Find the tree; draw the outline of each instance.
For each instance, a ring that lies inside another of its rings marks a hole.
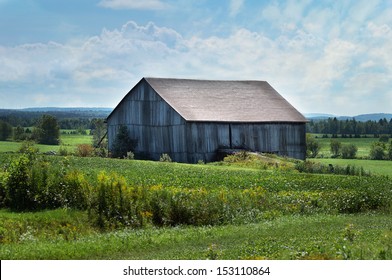
[[[112,157],[118,158],[122,158],[127,156],[127,152],[131,151],[133,152],[136,146],[137,142],[129,136],[129,133],[127,127],[123,125],[121,125],[114,140],[114,142],[111,150],[112,154]]]
[[[358,150],[357,146],[354,145],[354,144],[350,144],[342,147],[342,158],[347,159],[354,159]]]
[[[60,129],[57,120],[54,116],[48,115],[43,115],[39,121],[33,132],[33,136],[37,141],[38,143],[43,144],[54,145],[58,145],[59,143],[60,133]]]
[[[339,140],[332,139],[330,143],[330,148],[332,155],[333,158],[335,158],[339,156],[341,152],[342,146],[341,142],[337,141]]]
[[[8,123],[4,121],[0,120],[0,141],[2,141],[7,140],[12,134],[12,130],[13,132],[12,126]]]
[[[94,119],[92,122],[92,127],[91,133],[93,136],[93,146],[96,147],[106,147],[107,142],[102,140],[105,136],[107,131],[107,129],[106,125],[103,119]]]
[[[381,160],[385,158],[385,143],[379,142],[374,142],[371,146],[369,158],[373,160]]]
[[[319,142],[316,141],[311,135],[307,134],[306,137],[307,155],[308,156],[314,158],[318,155],[319,152],[321,147],[319,143]]]
[[[391,160],[392,160],[392,139],[389,144],[388,151],[388,159]]]
[[[27,137],[25,131],[23,127],[19,126],[17,126],[14,130],[13,140],[14,139],[16,141],[26,140]]]

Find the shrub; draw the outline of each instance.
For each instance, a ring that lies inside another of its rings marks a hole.
[[[137,142],[136,140],[132,139],[129,135],[128,129],[125,125],[121,125],[117,134],[114,140],[114,142],[111,148],[112,157],[117,158],[122,158],[126,156],[127,152],[132,151],[136,148]]]
[[[94,149],[92,145],[88,144],[78,144],[76,150],[76,155],[82,157],[89,157],[93,155],[94,153]]]
[[[306,136],[306,141],[307,155],[308,157],[315,158],[318,154],[321,148],[320,144],[310,135],[308,133]]]
[[[133,192],[132,188],[127,186],[124,179],[115,174],[109,176],[104,173],[100,173],[98,176],[98,184],[94,200],[92,203],[91,212],[92,217],[97,225],[102,229],[123,227],[124,226],[138,226],[142,225],[143,221],[142,213],[143,209],[138,207],[137,201],[143,202],[143,198],[140,192]]]
[[[30,210],[53,209],[63,207],[67,207],[79,209],[87,209],[90,199],[90,191],[89,186],[83,176],[76,171],[70,172],[66,161],[56,162],[48,162],[41,158],[36,158],[32,159],[25,155],[22,156],[12,161],[9,167],[5,191],[5,204],[13,210],[18,211]]]
[[[385,144],[381,142],[376,142],[371,145],[370,153],[369,158],[373,160],[381,160],[385,158]]]
[[[389,136],[387,135],[381,135],[379,138],[379,142],[388,143],[389,139]]]
[[[57,120],[54,116],[48,115],[43,115],[39,121],[33,132],[33,136],[37,141],[38,143],[43,144],[53,145],[57,145],[59,144],[60,132],[60,128],[58,124]]]
[[[342,146],[341,142],[337,141],[339,140],[332,139],[330,142],[330,148],[332,155],[333,158],[335,158],[339,156],[341,152]]]
[[[1,120],[0,121],[0,141],[2,141],[6,140],[10,137],[12,136],[12,130],[13,132],[12,126],[8,123]]]
[[[357,154],[358,149],[354,144],[351,144],[343,146],[342,151],[342,158],[347,159],[354,159],[356,156],[356,152]]]
[[[131,160],[135,159],[134,158],[134,153],[132,151],[128,151],[130,152],[127,152],[126,156],[124,158]]]
[[[23,154],[27,155],[30,159],[36,156],[37,153],[38,155],[39,149],[34,145],[36,144],[32,141],[23,141],[20,146],[18,150],[18,152]]]
[[[160,156],[160,160],[158,161],[163,162],[172,162],[172,160],[170,156],[168,154],[164,153]]]
[[[6,206],[5,202],[6,196],[6,191],[7,177],[7,173],[5,172],[1,172],[0,170],[0,208],[2,208]]]
[[[67,148],[64,146],[60,146],[59,151],[59,155],[62,156],[68,156],[69,153]]]
[[[36,191],[30,181],[30,172],[29,168],[31,165],[31,160],[27,156],[23,155],[17,159],[12,161],[9,168],[9,174],[7,182],[6,195],[6,202],[9,207],[13,210],[17,211],[26,210],[31,210],[36,209],[37,205],[36,196],[35,198]]]
[[[91,189],[89,184],[81,172],[75,170],[70,172],[66,174],[64,178],[64,183],[60,185],[63,188],[64,192],[65,201],[64,205],[71,208],[83,210],[88,209],[91,203]]]

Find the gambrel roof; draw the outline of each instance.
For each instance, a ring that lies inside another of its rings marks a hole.
[[[305,117],[300,113],[273,88],[270,84],[265,81],[246,81],[212,80],[178,79],[166,78],[143,78],[156,92],[164,100],[187,121],[208,122],[306,122]]]

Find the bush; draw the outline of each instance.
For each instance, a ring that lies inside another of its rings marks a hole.
[[[170,156],[167,154],[165,153],[160,156],[160,160],[158,161],[163,162],[172,162],[172,160]]]
[[[92,198],[91,197],[92,193],[91,188],[89,184],[82,173],[78,171],[72,171],[67,173],[64,178],[64,183],[60,185],[64,190],[64,196],[65,198],[64,205],[70,208],[84,210],[90,208]]]
[[[90,191],[88,183],[81,174],[75,171],[70,172],[66,161],[63,161],[55,163],[46,161],[42,158],[30,158],[26,155],[24,155],[11,161],[8,170],[8,177],[5,183],[5,205],[15,211],[53,209],[63,207],[67,207],[79,209],[87,209],[90,199]]]
[[[371,145],[370,153],[369,158],[373,160],[381,160],[385,158],[385,144],[381,142],[376,142]]]
[[[111,148],[112,157],[117,158],[124,158],[127,154],[127,152],[132,151],[136,148],[137,142],[136,140],[132,139],[129,135],[129,133],[127,127],[123,125],[121,125],[117,134],[114,140],[114,142]]]
[[[34,128],[33,135],[34,138],[39,144],[57,145],[59,144],[60,132],[60,128],[59,126],[56,118],[50,115],[43,115],[39,121],[37,127]]]
[[[351,144],[343,146],[342,151],[342,158],[347,159],[354,159],[356,156],[356,152],[357,154],[358,149],[354,144]]]
[[[306,141],[307,155],[308,157],[315,158],[318,154],[321,148],[320,144],[310,135],[308,133],[306,136]]]
[[[387,135],[381,135],[379,138],[379,142],[388,143],[389,139],[389,136]]]
[[[12,130],[13,132],[12,126],[8,123],[1,120],[0,121],[0,141],[2,141],[6,140],[10,137],[12,136]]]
[[[31,184],[30,178],[30,174],[31,160],[26,156],[24,155],[19,158],[11,162],[9,169],[9,174],[7,182],[6,195],[6,203],[11,209],[16,211],[27,210],[32,210],[37,208],[36,191]]]
[[[5,172],[1,172],[0,170],[0,208],[2,208],[6,206],[6,191],[7,177],[7,173]]]
[[[143,202],[143,198],[140,192],[133,192],[133,189],[127,186],[124,179],[115,174],[108,176],[104,173],[98,175],[98,185],[97,192],[92,203],[91,212],[92,217],[97,225],[102,229],[123,227],[124,226],[135,226],[133,227],[141,226],[143,222],[142,209],[138,207],[137,201]]]
[[[79,144],[77,146],[75,154],[78,156],[83,157],[88,157],[93,156],[94,152],[94,149],[92,145],[88,144]]]
[[[342,146],[341,142],[338,141],[334,139],[333,138],[330,142],[330,148],[332,155],[333,159],[334,158],[339,157],[341,152]]]
[[[62,156],[68,156],[69,153],[67,148],[63,146],[60,146],[59,151],[59,155]]]
[[[18,152],[23,154],[27,155],[30,159],[36,156],[37,153],[38,155],[39,149],[34,145],[36,144],[32,141],[23,141],[20,146],[18,150]]]

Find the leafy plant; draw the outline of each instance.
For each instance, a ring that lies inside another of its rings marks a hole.
[[[163,162],[172,162],[172,160],[170,156],[167,154],[165,153],[160,156],[160,160],[158,161]]]

